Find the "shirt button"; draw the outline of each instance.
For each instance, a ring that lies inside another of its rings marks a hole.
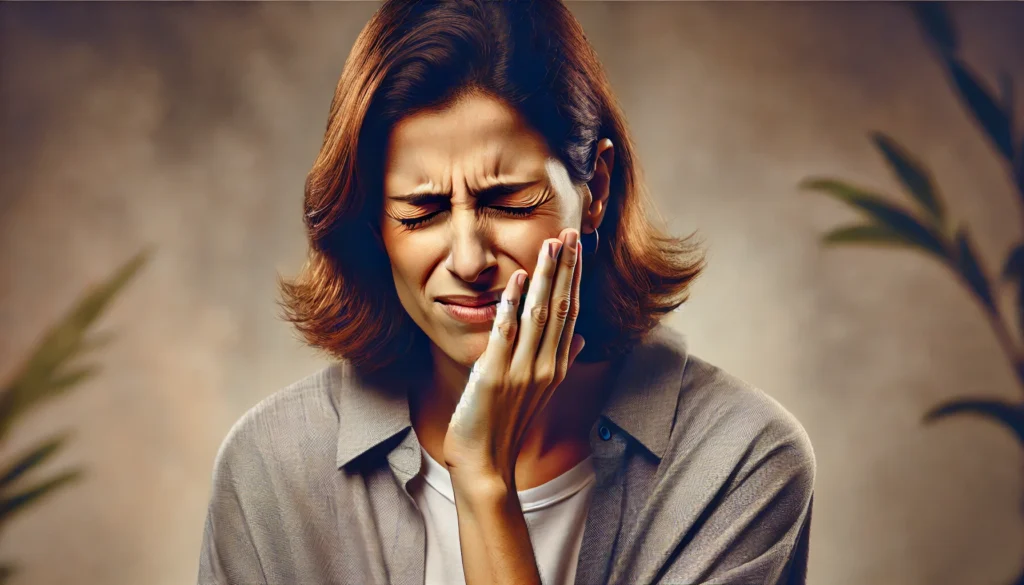
[[[598,430],[600,438],[606,441],[611,438],[611,432],[608,427],[604,425],[600,425]]]

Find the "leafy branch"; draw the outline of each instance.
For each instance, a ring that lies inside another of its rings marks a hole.
[[[950,269],[958,280],[965,285],[980,305],[1020,383],[1024,388],[1024,356],[1011,336],[994,295],[991,279],[976,251],[967,227],[961,224],[953,228],[946,211],[946,205],[930,174],[918,160],[892,138],[881,132],[873,132],[871,138],[917,208],[908,208],[890,202],[890,197],[851,183],[829,178],[810,178],[803,181],[800,187],[834,197],[856,209],[867,217],[865,222],[838,228],[826,234],[822,241],[827,246],[853,244],[889,246],[913,249],[926,254]],[[1021,252],[1021,268],[1024,269],[1024,251]]]
[[[833,230],[822,238],[825,245],[862,244],[909,248],[922,252],[946,266],[979,304],[1020,385],[1024,390],[1024,352],[1015,339],[996,300],[996,287],[1007,283],[1017,286],[1016,325],[1024,337],[1024,241],[1013,247],[1003,264],[1000,282],[995,281],[976,252],[967,225],[951,222],[945,202],[928,169],[895,139],[881,132],[874,132],[869,136],[914,206],[909,208],[890,202],[893,198],[841,180],[826,178],[810,178],[800,183],[803,188],[835,197],[866,215],[866,222]],[[1019,202],[1024,210],[1024,141],[1016,136],[1013,101],[1013,81],[1007,74],[1000,75],[999,97],[958,55],[959,43],[945,3],[919,2],[909,5],[944,69],[959,100],[986,137],[1009,171]],[[974,399],[962,399],[941,405],[929,411],[924,420],[931,421],[951,415],[969,413],[987,417],[1000,423],[1016,433],[1016,419],[1004,410],[984,407]],[[1006,404],[1010,408],[1024,411],[1024,405]]]
[[[152,252],[147,249],[139,253],[124,264],[107,280],[91,288],[61,320],[46,332],[24,363],[0,390],[0,442],[7,438],[13,426],[32,410],[66,393],[96,375],[99,366],[74,365],[72,361],[108,343],[111,336],[88,335],[92,326],[116,296],[144,265]],[[76,467],[28,485],[26,476],[55,455],[70,440],[71,434],[64,431],[17,455],[6,465],[0,464],[0,530],[6,527],[13,517],[62,487],[81,479],[84,472]],[[7,565],[0,567],[0,585],[14,574],[16,567]]]
[[[1004,284],[1016,285],[1016,324],[1020,337],[1024,339],[1024,241],[1012,247],[1003,264],[1000,281],[995,281],[976,252],[967,225],[951,221],[945,203],[930,173],[924,165],[894,139],[880,132],[872,132],[871,139],[913,205],[909,208],[891,202],[891,197],[833,178],[808,178],[800,184],[803,188],[834,197],[856,209],[867,217],[865,222],[836,229],[823,236],[823,245],[862,244],[910,249],[926,254],[948,268],[979,304],[1020,385],[1024,391],[1024,352],[1015,339],[997,302],[996,288]],[[958,39],[945,3],[916,1],[909,6],[943,67],[954,93],[1000,158],[1016,191],[1024,221],[1024,137],[1017,136],[1012,79],[1004,73],[999,74],[999,91],[995,93],[960,57]],[[1020,444],[1024,447],[1024,402],[1013,402],[998,398],[969,397],[950,400],[932,408],[923,416],[926,423],[964,414],[983,417],[1011,431]],[[1014,581],[1018,585],[1024,585],[1023,573]]]

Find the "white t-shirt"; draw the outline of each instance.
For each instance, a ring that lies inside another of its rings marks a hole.
[[[543,585],[573,585],[588,506],[595,479],[591,456],[589,456],[572,469],[541,485],[518,492]],[[445,466],[433,459],[421,446],[423,461],[421,477],[409,483],[410,491],[424,518],[426,530],[426,552],[425,585],[465,585],[458,526],[458,520],[450,474]]]

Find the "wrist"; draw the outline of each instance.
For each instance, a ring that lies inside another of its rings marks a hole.
[[[457,502],[460,500],[474,508],[490,508],[501,507],[506,504],[510,496],[518,497],[514,485],[514,480],[507,480],[497,473],[472,473],[452,469],[450,475]]]

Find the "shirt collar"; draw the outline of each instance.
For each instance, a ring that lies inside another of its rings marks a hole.
[[[626,356],[601,415],[641,444],[660,459],[666,451],[682,385],[682,377],[688,354],[686,341],[680,333],[663,324],[657,324]],[[342,467],[412,426],[407,397],[408,386],[388,382],[383,375],[368,375],[358,371],[347,362],[338,362],[326,370],[328,389],[337,407],[339,419],[337,451],[337,466]]]

